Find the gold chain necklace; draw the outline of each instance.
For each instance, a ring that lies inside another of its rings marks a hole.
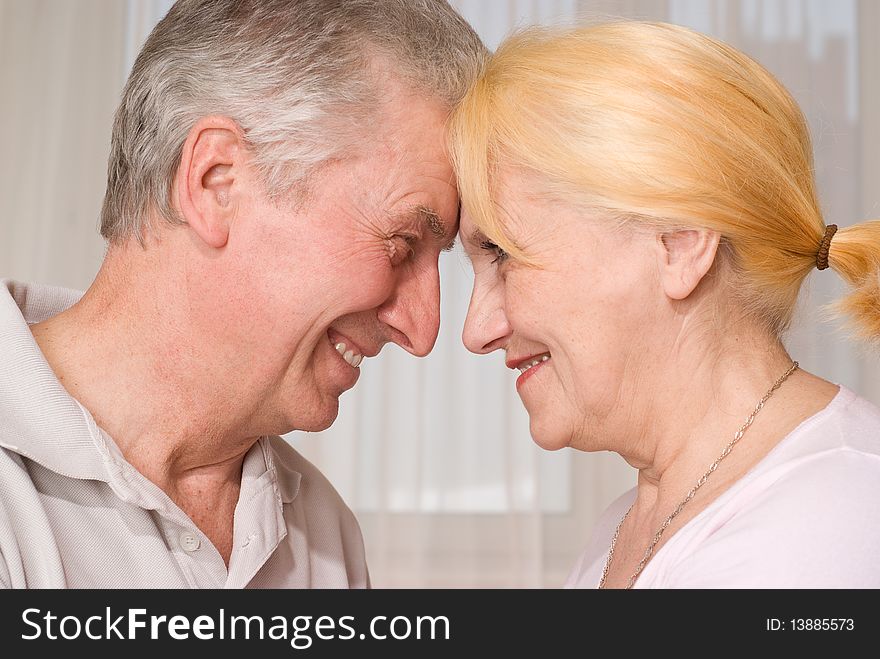
[[[626,588],[631,589],[640,574],[649,561],[665,530],[691,500],[699,489],[703,486],[710,476],[718,467],[722,460],[728,456],[732,449],[750,426],[769,398],[798,367],[798,362],[794,361],[791,366],[772,386],[761,399],[745,422],[735,434],[733,439],[724,449],[718,458],[708,469],[670,515],[663,522],[653,537],[634,573],[630,578]],[[612,561],[617,540],[622,526],[635,504],[628,509],[616,528],[611,543],[598,588],[604,588],[608,572]]]

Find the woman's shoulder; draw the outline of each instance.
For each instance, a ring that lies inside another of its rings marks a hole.
[[[840,448],[794,463],[790,467],[756,480],[690,526],[659,558],[656,585],[680,587],[880,587],[880,564],[876,559],[876,549],[880,544],[880,457]]]
[[[873,555],[880,542],[880,409],[843,387],[826,409],[804,421],[757,466],[677,535],[645,571],[655,585],[675,587],[880,587],[880,566]]]
[[[790,522],[776,519],[783,516],[796,525],[809,517],[823,529],[835,528],[843,534],[848,526],[855,531],[868,518],[880,525],[880,409],[842,386],[840,391],[827,407],[803,422],[791,433],[726,495],[722,495],[714,511],[733,522],[734,518],[757,534],[762,528],[775,536],[779,526]]]
[[[802,422],[768,455],[760,466],[766,469],[785,463],[795,463],[813,459],[821,459],[836,453],[849,453],[870,460],[880,457],[880,408],[841,385],[839,392],[825,408]]]
[[[862,450],[868,453],[880,454],[880,408],[873,403],[859,396],[845,387],[841,386],[838,395],[829,405],[831,409],[829,416],[838,429],[846,433],[842,438],[846,440],[847,445],[855,449]]]

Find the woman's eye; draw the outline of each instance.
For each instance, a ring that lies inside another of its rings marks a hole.
[[[494,264],[500,263],[507,259],[508,255],[503,249],[494,243],[488,240],[485,240],[479,244],[482,249],[493,253],[495,257],[492,262]]]

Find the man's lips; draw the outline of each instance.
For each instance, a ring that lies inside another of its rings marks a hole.
[[[327,333],[329,342],[342,358],[347,363],[353,368],[358,368],[365,357],[375,357],[379,352],[380,348],[374,348],[367,350],[363,348],[347,336],[333,329],[329,329]]]

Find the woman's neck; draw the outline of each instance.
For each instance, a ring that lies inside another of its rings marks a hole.
[[[743,435],[708,480],[701,498],[706,499],[711,491],[719,491],[743,475],[804,419],[824,408],[837,392],[837,387],[797,369],[771,395],[747,429],[744,424],[759,402],[793,364],[781,343],[741,327],[738,332],[717,339],[712,353],[689,346],[676,346],[669,354],[669,363],[653,372],[674,374],[653,385],[641,430],[628,438],[620,454],[639,471],[637,501],[632,513],[650,527],[662,522],[718,459],[740,429]]]

